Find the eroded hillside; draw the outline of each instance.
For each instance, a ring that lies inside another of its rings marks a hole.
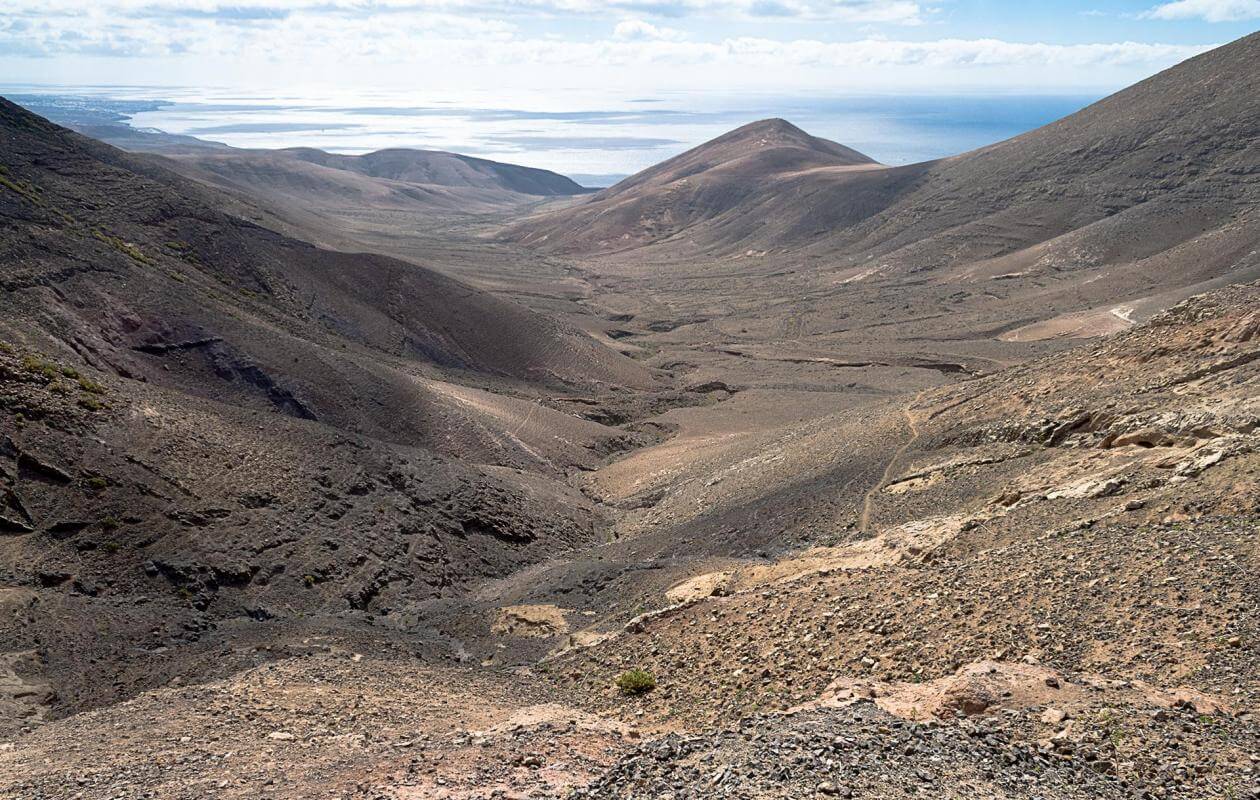
[[[565,209],[521,220],[519,202],[436,220],[411,204],[416,181],[499,182],[522,172],[393,152],[366,159],[213,150],[216,170],[122,153],[1,105],[0,544],[0,627],[0,794],[23,797],[666,798],[1260,798],[1260,538],[1260,265],[1255,244],[1255,35],[1182,65],[1054,125],[955,159],[892,169],[777,120],[744,127]],[[502,221],[508,237],[481,236]]]

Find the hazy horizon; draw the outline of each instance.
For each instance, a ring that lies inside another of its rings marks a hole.
[[[474,103],[460,106],[448,97],[379,92],[369,98],[289,94],[277,97],[189,88],[139,89],[132,87],[24,87],[3,91],[55,121],[71,124],[84,121],[116,122],[248,148],[312,147],[332,152],[356,154],[394,147],[444,150],[557,171],[589,186],[604,186],[748,122],[769,117],[783,117],[815,135],[839,141],[887,164],[897,165],[954,155],[1002,140],[1058,119],[1099,98],[1095,95],[1035,95],[989,94],[924,96],[900,94],[797,97],[672,93],[654,97],[597,97],[575,92],[553,92],[544,98],[465,96]]]

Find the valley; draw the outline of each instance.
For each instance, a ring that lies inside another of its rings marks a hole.
[[[319,151],[256,151],[126,136],[115,149],[0,100],[0,797],[31,798],[1254,798],[1260,787],[1260,71],[1260,33],[1199,56],[1053,124],[974,152],[895,168],[776,119],[752,123],[595,194],[554,173],[423,150],[336,157]]]

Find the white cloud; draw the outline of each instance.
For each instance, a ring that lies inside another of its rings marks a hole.
[[[82,19],[107,20],[123,16],[170,20],[203,18],[242,22],[308,15],[365,17],[375,14],[391,15],[409,12],[445,12],[504,15],[570,15],[603,16],[627,13],[654,17],[720,16],[749,19],[770,17],[827,20],[857,23],[920,24],[926,7],[915,0],[0,0],[0,14],[33,17],[75,15]]]
[[[109,81],[126,83],[221,82],[230,74],[245,82],[268,80],[276,86],[311,80],[368,85],[393,81],[436,88],[454,84],[489,89],[514,84],[538,86],[560,81],[599,87],[616,82],[637,82],[649,88],[800,84],[837,90],[879,87],[988,86],[1018,88],[1122,85],[1206,50],[1206,46],[1121,42],[1067,45],[987,39],[943,39],[919,41],[887,36],[886,29],[858,41],[840,42],[809,38],[770,38],[767,24],[745,25],[756,36],[715,36],[705,18],[743,9],[738,14],[851,15],[910,24],[937,5],[935,1],[799,0],[186,0],[0,0],[0,65],[9,81],[79,83]],[[619,21],[607,35],[589,38],[591,16],[574,25],[574,14],[609,13]],[[863,27],[821,26],[829,34]]]
[[[1168,20],[1201,19],[1211,22],[1226,22],[1247,20],[1260,18],[1260,0],[1175,0],[1156,6],[1143,14],[1145,18]]]
[[[278,19],[249,17],[228,23],[212,18],[185,18],[176,23],[149,16],[115,15],[86,22],[82,15],[0,16],[0,55],[62,56],[203,57],[233,58],[261,54],[270,62],[355,61],[381,64],[445,63],[503,65],[516,63],[581,65],[714,64],[773,66],[788,64],[829,68],[934,67],[974,70],[1014,65],[1036,67],[1167,66],[1208,49],[1204,46],[1128,42],[1068,45],[1012,42],[995,39],[943,39],[931,41],[900,41],[874,37],[852,42],[735,37],[706,42],[686,39],[682,32],[637,19],[623,19],[608,39],[579,41],[548,36],[519,38],[515,26],[502,20],[445,13],[398,11],[388,14],[331,17],[325,14],[302,14]],[[216,0],[194,0],[209,7]],[[304,0],[272,0],[294,4]]]
[[[524,40],[507,41],[498,46],[502,55],[510,54],[525,60],[558,63],[588,63],[592,59],[602,59],[605,63],[626,64],[656,61],[675,63],[735,63],[771,66],[785,64],[824,67],[868,68],[910,66],[972,68],[1011,66],[1068,67],[1116,66],[1174,63],[1209,49],[1205,46],[1150,44],[1133,42],[1072,45],[1009,42],[991,39],[971,40],[948,39],[920,42],[873,39],[843,43],[803,40],[782,41],[755,37],[737,37],[716,42],[608,41],[583,43]]]
[[[170,56],[230,56],[265,51],[271,59],[326,57],[335,54],[349,58],[406,57],[418,42],[443,39],[458,40],[472,38],[491,43],[510,37],[517,26],[501,20],[434,12],[405,12],[363,17],[339,17],[317,14],[279,18],[235,17],[230,22],[206,17],[182,18],[175,22],[161,17],[117,15],[99,19],[94,12],[88,15],[0,16],[0,55],[60,56],[79,55],[148,58]]]
[[[625,41],[676,40],[684,38],[683,32],[670,28],[658,26],[638,19],[624,19],[616,25],[613,32],[614,39]]]

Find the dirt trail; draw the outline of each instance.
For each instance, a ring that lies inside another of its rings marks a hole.
[[[917,419],[911,410],[929,390],[925,389],[916,394],[912,399],[902,410],[911,434],[902,445],[895,450],[888,462],[879,481],[864,495],[863,509],[859,519],[859,531],[868,532],[871,512],[875,495],[887,485],[901,457],[917,440],[920,434]]]

